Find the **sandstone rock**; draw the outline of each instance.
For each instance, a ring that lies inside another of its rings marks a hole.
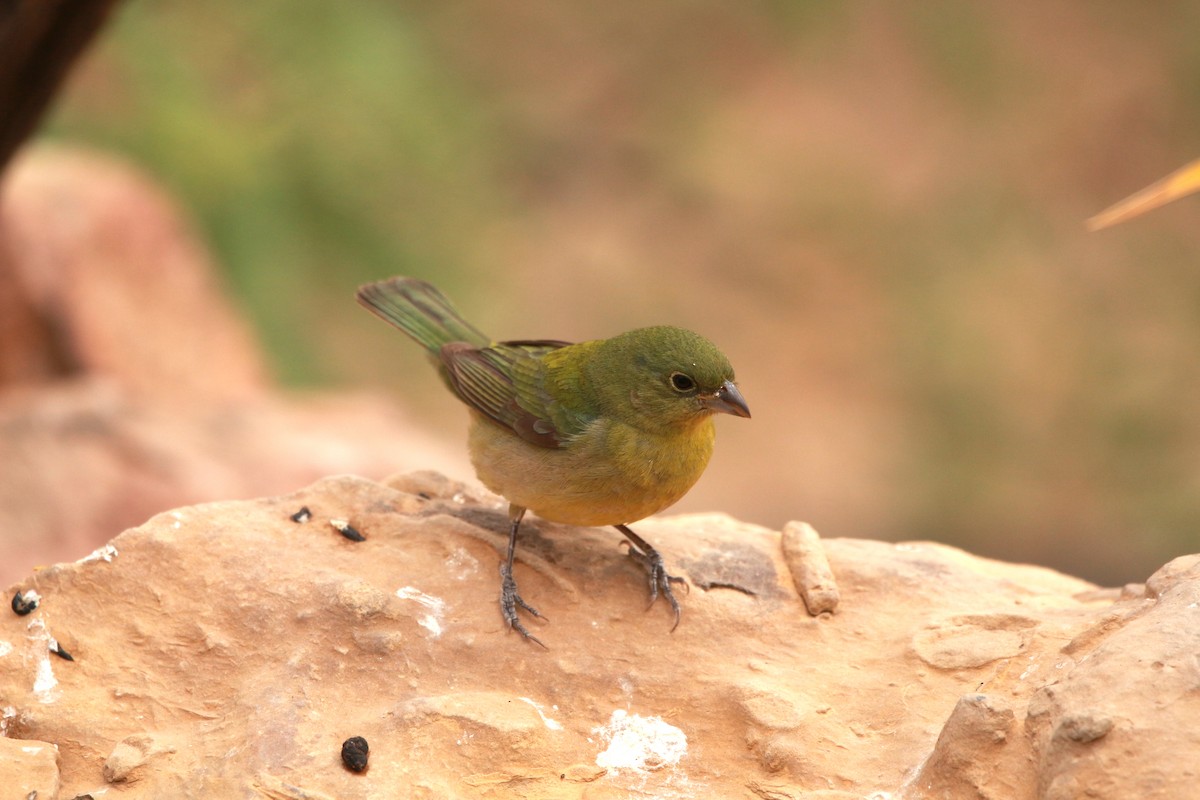
[[[507,526],[502,502],[426,472],[379,484],[352,477],[328,478],[290,496],[183,507],[125,532],[93,559],[39,570],[8,589],[36,589],[43,602],[29,617],[0,613],[0,700],[7,738],[57,744],[65,798],[129,784],[146,797],[347,798],[605,798],[648,797],[850,798],[876,795],[912,798],[1159,797],[1188,796],[1200,752],[1195,691],[1200,567],[1180,561],[1153,578],[1154,594],[1128,598],[1040,568],[994,562],[937,544],[820,539],[842,598],[835,613],[810,617],[792,582],[779,533],[711,514],[650,519],[636,526],[692,584],[678,631],[662,603],[647,610],[644,578],[611,530],[568,528],[533,519],[522,539],[516,572],[524,595],[550,618],[530,623],[550,649],[535,648],[503,628],[498,609],[498,564]],[[341,765],[340,744],[353,735],[370,742],[370,767],[358,775]],[[345,518],[367,539],[352,543],[328,523]],[[47,655],[49,636],[68,644],[74,663]],[[290,518],[303,505],[313,512],[307,523]]]
[[[64,369],[61,353],[47,322],[39,313],[13,268],[13,255],[2,233],[2,221],[0,221],[0,386],[48,381],[61,374]]]
[[[56,365],[59,377],[80,374],[105,375],[138,395],[178,404],[259,396],[267,387],[265,361],[248,327],[223,294],[214,265],[172,199],[139,171],[112,157],[68,148],[43,147],[26,149],[13,161],[0,188],[0,244],[6,256],[0,263],[7,273],[0,281],[20,297],[6,302],[32,309],[38,325],[25,324],[0,341],[0,349],[28,349],[30,329],[50,333],[32,340],[46,351],[36,361]],[[15,369],[0,374],[11,385],[46,376],[17,373]]]
[[[1199,733],[1194,723],[1200,713],[1200,697],[1195,689],[1200,678],[1200,643],[1200,559],[1189,555],[1170,562],[1147,581],[1148,601],[1137,602],[1120,627],[1112,631],[1110,618],[1101,618],[1098,624],[1109,633],[1094,644],[1084,631],[1090,646],[1083,650],[1074,649],[1063,665],[1064,676],[1040,688],[1030,702],[1028,724],[1038,764],[1038,792],[1047,800],[1061,800],[1090,795],[1098,797],[1180,798],[1195,795],[1200,777]],[[1122,769],[1134,769],[1140,782],[1131,785],[1120,773]]]
[[[118,742],[105,762],[102,771],[105,780],[110,783],[117,783],[136,779],[135,771],[142,767],[154,757],[174,752],[174,748],[165,747],[153,736],[146,734],[133,734]]]
[[[25,800],[41,798],[52,800],[57,797],[60,790],[60,779],[58,765],[58,751],[55,745],[41,741],[4,738],[4,723],[0,720],[0,800]]]
[[[902,796],[911,797],[945,798],[991,800],[1031,797],[1034,784],[1028,750],[1018,736],[1019,726],[1013,706],[1008,698],[970,693],[960,698],[941,732],[931,754]]]
[[[0,585],[16,579],[38,565],[81,557],[121,531],[167,508],[206,500],[282,492],[330,473],[355,472],[383,475],[398,466],[413,468],[424,465],[467,471],[465,453],[450,454],[430,437],[410,432],[413,426],[395,407],[377,397],[360,394],[265,396],[253,401],[196,406],[150,403],[111,380],[67,381],[0,395]]]

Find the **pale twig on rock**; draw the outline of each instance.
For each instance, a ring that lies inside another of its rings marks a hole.
[[[804,522],[791,521],[785,524],[782,533],[783,554],[797,590],[803,599],[810,615],[815,616],[825,612],[833,612],[836,608],[840,598],[837,586],[818,533],[812,526]]]

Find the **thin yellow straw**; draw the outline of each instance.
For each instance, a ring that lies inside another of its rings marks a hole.
[[[1191,193],[1200,190],[1200,159],[1180,169],[1157,182],[1126,198],[1087,220],[1086,225],[1089,230],[1096,231],[1127,220]]]

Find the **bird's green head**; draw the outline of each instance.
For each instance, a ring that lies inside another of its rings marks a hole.
[[[640,427],[650,430],[665,430],[688,427],[718,412],[749,418],[749,408],[735,384],[734,370],[725,355],[710,341],[690,331],[670,326],[656,326],[630,331],[599,343],[589,368],[591,383],[605,395],[609,411]]]

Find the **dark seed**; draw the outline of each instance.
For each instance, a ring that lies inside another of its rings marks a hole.
[[[311,519],[312,515],[310,509],[306,506],[302,506],[300,510],[295,513],[290,517],[293,522],[300,523],[305,523]]]
[[[24,595],[19,591],[14,594],[11,603],[12,610],[17,614],[22,616],[27,615],[36,609],[40,603],[40,598],[36,592],[32,591]]]
[[[63,648],[61,646],[57,641],[58,640],[51,639],[50,644],[50,652],[68,661],[74,661],[73,656]]]
[[[348,769],[355,772],[363,772],[367,767],[369,748],[367,741],[362,737],[356,736],[348,739],[342,745],[341,755],[343,762]]]
[[[366,537],[344,520],[330,520],[331,525],[337,530],[346,538],[355,542],[361,542],[366,541]]]

